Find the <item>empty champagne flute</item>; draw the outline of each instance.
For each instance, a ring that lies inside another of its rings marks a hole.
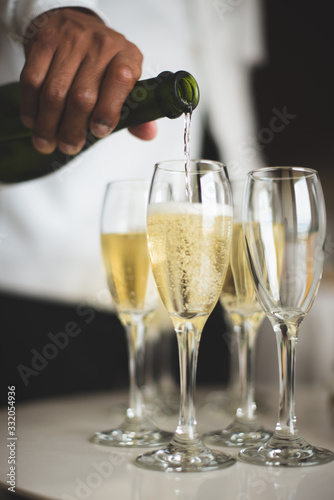
[[[194,403],[194,396],[198,349],[202,330],[219,297],[228,262],[232,231],[232,205],[230,188],[225,167],[221,164],[209,161],[190,161],[185,176],[185,161],[159,162],[155,168],[149,199],[147,225],[148,241],[153,273],[162,301],[172,320],[177,337],[179,350],[181,399],[178,425],[172,440],[166,447],[140,455],[136,460],[136,464],[141,467],[155,470],[180,472],[203,471],[223,468],[233,464],[235,460],[223,452],[210,450],[202,443],[197,432]]]
[[[302,438],[298,430],[295,413],[294,386],[296,346],[299,326],[310,309],[315,298],[320,282],[323,266],[326,229],[326,215],[323,194],[318,173],[312,169],[297,167],[271,167],[250,172],[247,177],[243,211],[243,226],[245,235],[246,251],[259,302],[272,324],[277,340],[279,367],[279,415],[274,434],[267,442],[259,447],[254,446],[241,450],[238,456],[241,461],[254,464],[274,466],[307,466],[323,464],[334,460],[334,453],[328,450],[312,446]]]
[[[238,350],[240,388],[239,400],[233,422],[224,429],[208,432],[204,437],[208,443],[221,446],[244,447],[248,445],[264,442],[271,436],[272,432],[265,430],[258,420],[257,413],[257,408],[254,396],[254,358],[257,333],[265,315],[256,298],[254,286],[248,266],[247,258],[244,249],[244,237],[242,225],[242,202],[244,187],[244,180],[233,180],[231,184],[233,199],[233,228],[232,243],[229,264],[221,296],[221,302],[231,321],[234,334],[236,337]]]
[[[169,441],[172,434],[157,428],[152,422],[150,413],[145,407],[141,388],[143,384],[144,374],[144,353],[146,322],[148,318],[154,311],[158,304],[158,295],[151,271],[147,246],[146,225],[146,212],[150,182],[139,180],[137,181],[115,181],[107,185],[103,206],[101,226],[101,243],[103,259],[107,277],[108,284],[119,318],[126,330],[129,356],[129,375],[130,379],[129,402],[125,418],[118,428],[95,433],[91,440],[95,443],[104,445],[130,447],[149,446],[155,446]]]

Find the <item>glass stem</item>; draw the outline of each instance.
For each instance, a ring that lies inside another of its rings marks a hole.
[[[143,318],[135,318],[130,325],[126,326],[127,339],[129,356],[129,379],[130,383],[129,394],[129,406],[127,410],[127,417],[132,419],[135,418],[139,420],[143,418],[144,414],[144,410],[143,397],[141,388],[144,382],[144,358],[145,344],[144,340],[146,327]]]
[[[158,393],[155,380],[154,373],[155,366],[154,365],[154,355],[156,348],[156,342],[153,340],[145,340],[145,352],[144,375],[144,380],[143,384],[144,390],[144,398],[148,398],[150,400],[155,397],[157,397],[157,393]]]
[[[256,406],[254,398],[254,371],[255,351],[256,331],[248,324],[247,320],[244,320],[241,325],[235,328],[237,338],[239,357],[239,368],[241,392],[239,406],[236,412],[236,417],[238,421],[243,423],[252,422],[256,419]]]
[[[194,397],[196,376],[198,352],[200,338],[200,334],[192,323],[186,322],[180,326],[180,329],[176,329],[178,344],[180,371],[180,403],[179,422],[175,434],[174,441],[182,445],[186,445],[199,439],[196,427],[196,422],[194,402]]]
[[[298,437],[298,430],[296,424],[294,392],[295,380],[295,364],[296,354],[297,332],[297,327],[294,325],[276,324],[274,328],[276,335],[278,355],[279,371],[279,416],[275,431],[276,437],[280,437],[285,439],[288,437]]]
[[[229,350],[230,356],[229,379],[228,386],[228,390],[233,398],[235,394],[239,399],[240,393],[240,384],[239,361],[239,344],[237,340],[237,327],[233,325],[231,321],[227,312],[223,308],[223,317],[225,322],[227,326],[227,331],[223,333],[223,338],[225,338],[225,334],[229,342],[227,343]]]

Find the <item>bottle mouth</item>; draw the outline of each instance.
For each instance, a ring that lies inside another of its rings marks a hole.
[[[193,110],[197,107],[199,100],[199,88],[197,83],[195,79],[192,75],[187,72],[183,71],[175,72],[175,78],[174,82],[175,86],[175,93],[179,98],[185,110],[189,112]]]

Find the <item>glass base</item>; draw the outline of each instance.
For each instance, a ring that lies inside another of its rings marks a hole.
[[[302,438],[297,436],[295,439],[285,439],[274,435],[263,445],[259,447],[254,446],[241,450],[238,455],[238,459],[243,462],[256,465],[273,466],[299,467],[308,466],[320,465],[328,463],[334,460],[334,453],[329,450],[321,448],[313,447]]]
[[[237,462],[234,458],[219,451],[207,449],[201,442],[197,442],[196,445],[188,446],[179,444],[174,440],[163,449],[148,452],[138,456],[135,461],[136,465],[142,468],[159,471],[170,472],[198,472],[209,471],[226,468]]]
[[[126,447],[146,447],[163,445],[169,442],[173,437],[173,433],[161,430],[156,427],[151,423],[147,421],[131,421],[130,419],[126,419],[120,427],[108,431],[96,432],[90,440],[93,443],[107,446]]]
[[[215,446],[232,447],[243,447],[255,445],[259,445],[266,442],[271,437],[273,433],[262,428],[257,422],[249,423],[242,423],[235,420],[227,428],[220,430],[212,431],[203,435],[203,439],[208,443]]]

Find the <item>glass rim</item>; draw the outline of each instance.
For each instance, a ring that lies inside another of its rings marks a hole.
[[[193,172],[190,168],[189,175],[197,175],[201,173],[208,172],[218,172],[222,171],[226,173],[227,177],[227,168],[225,164],[219,161],[206,159],[190,159],[190,165],[198,164],[203,165],[210,165],[216,168],[210,169],[200,168]],[[163,171],[177,173],[182,173],[184,176],[185,170],[185,159],[178,159],[174,160],[163,160],[155,163],[155,168]],[[177,164],[183,168],[172,168],[172,164]]]
[[[266,176],[261,174],[278,171],[285,172],[298,172],[306,174],[302,177],[306,178],[316,176],[318,176],[318,172],[314,169],[308,167],[292,166],[274,166],[272,167],[265,167],[254,170],[247,173],[247,177],[253,180],[262,181],[266,181],[270,182],[280,180],[287,180],[291,181],[291,176],[287,175],[282,177],[283,176]]]

